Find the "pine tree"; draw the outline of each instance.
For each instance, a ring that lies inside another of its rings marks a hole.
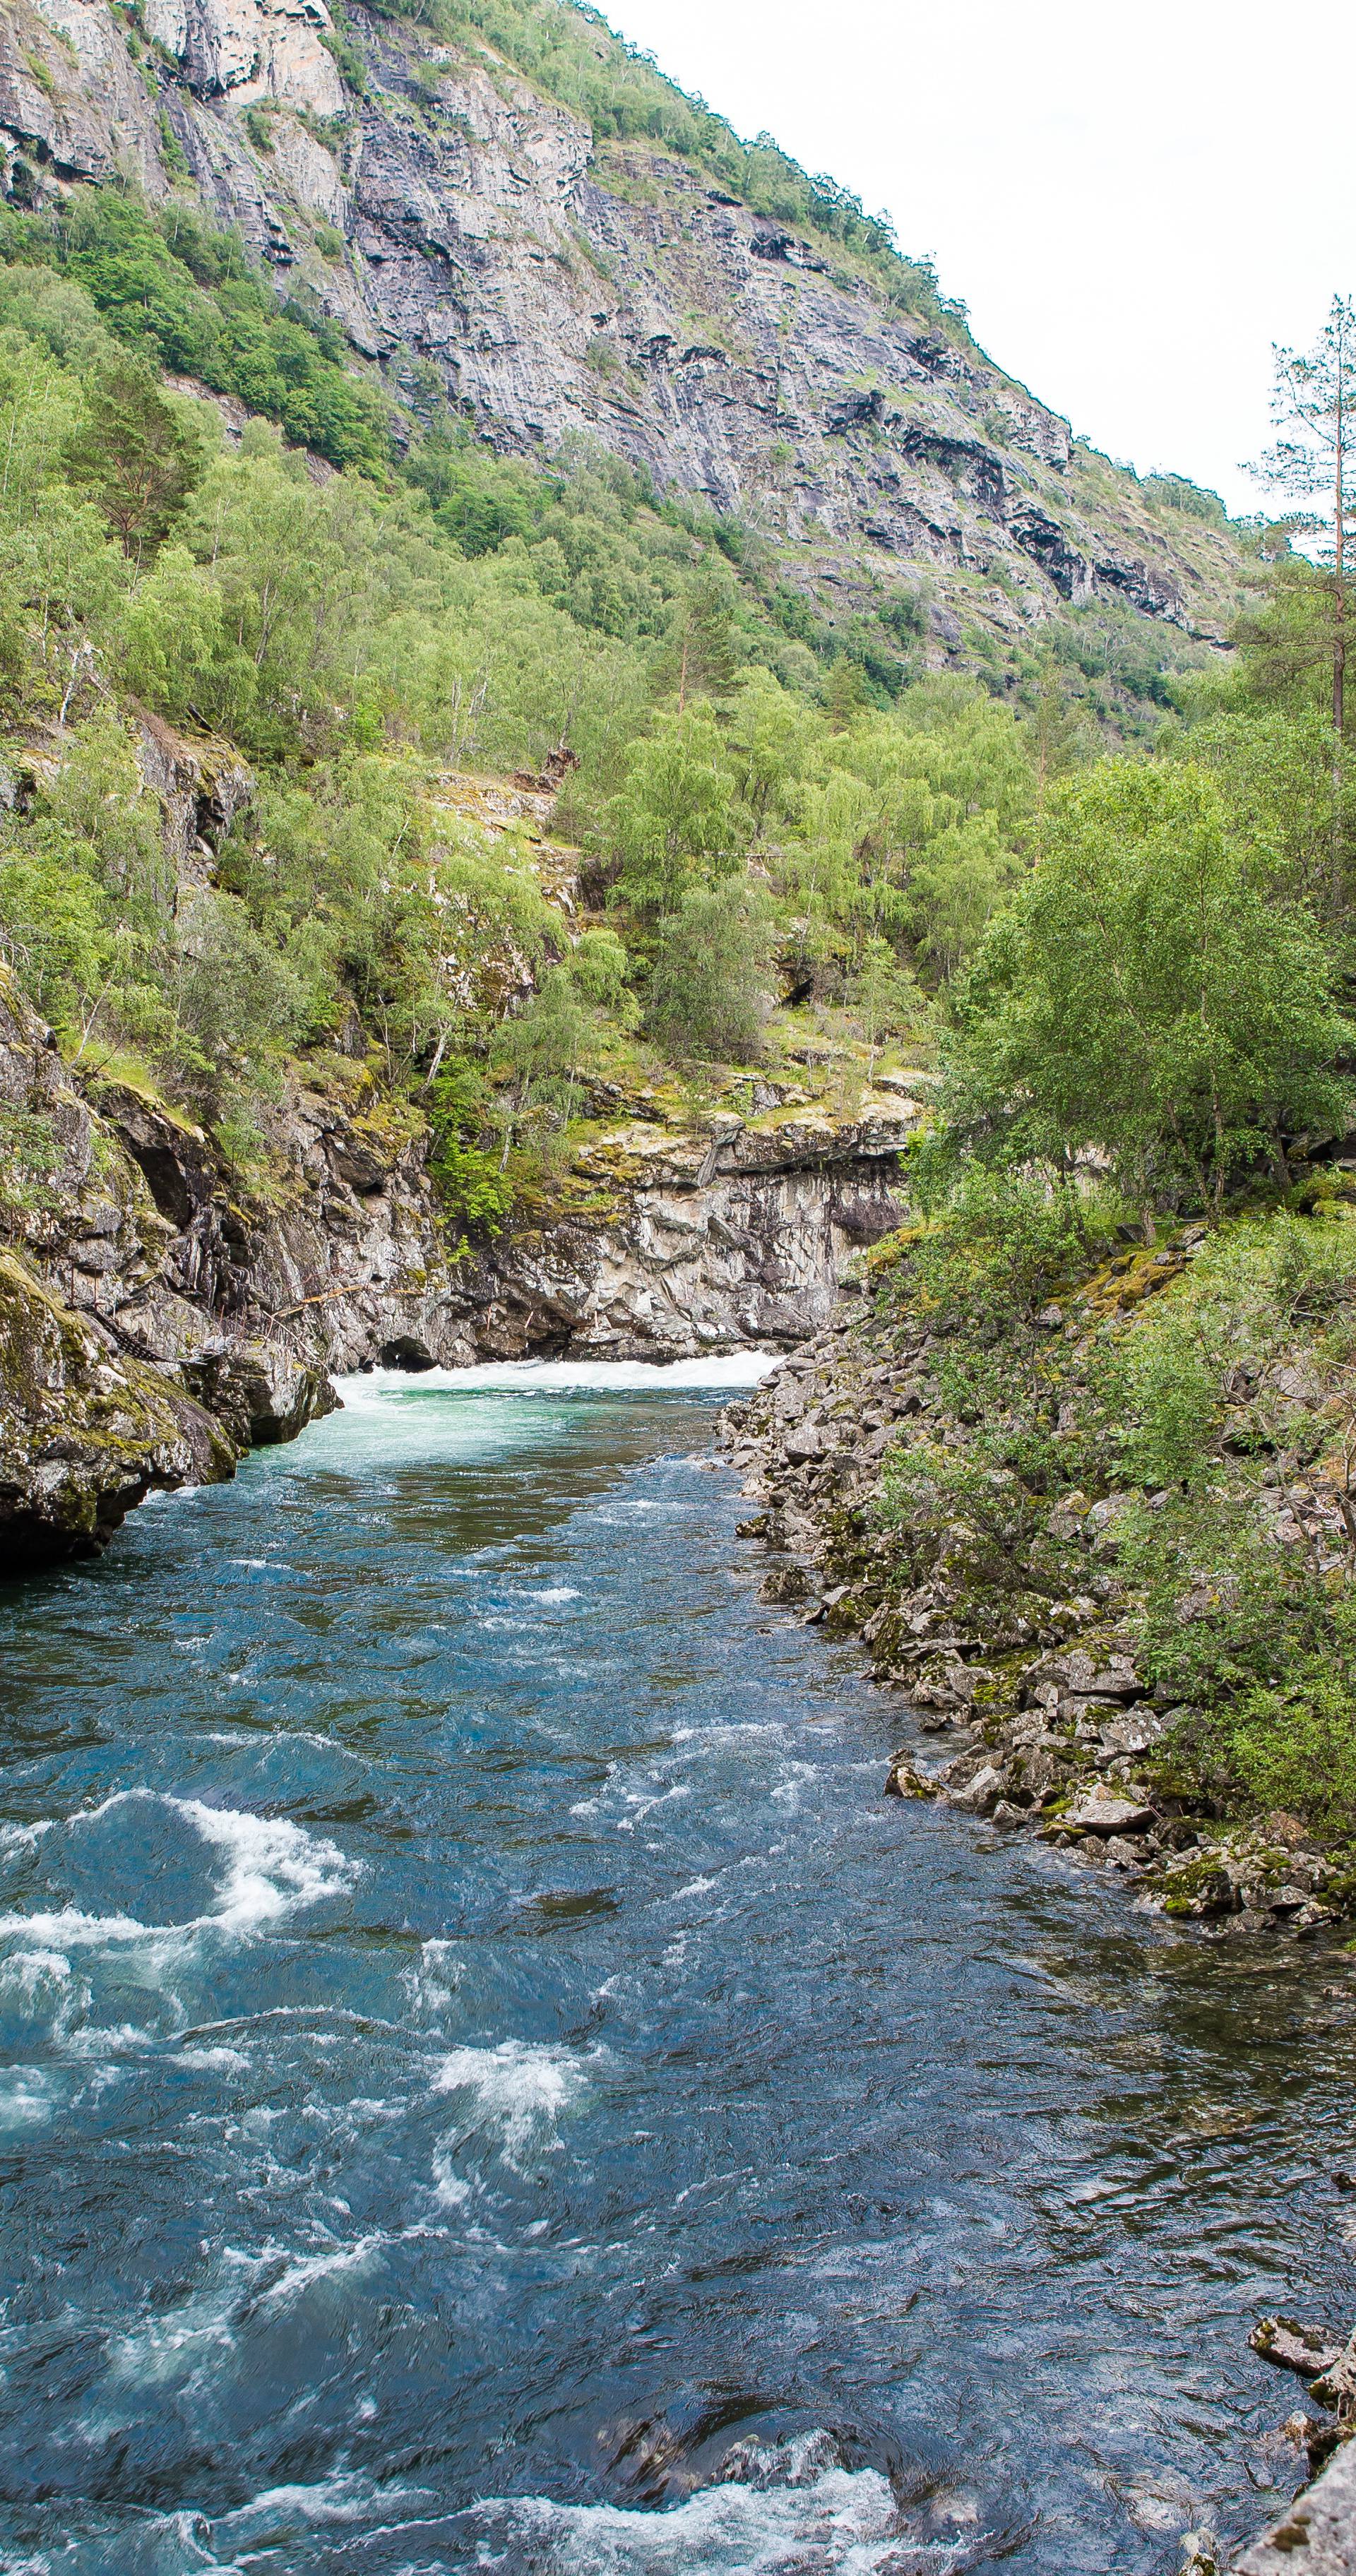
[[[162,394],[157,376],[145,360],[120,354],[102,367],[88,390],[86,418],[68,441],[64,461],[70,480],[91,490],[130,558],[140,563],[144,548],[160,543],[202,471],[201,443]]]

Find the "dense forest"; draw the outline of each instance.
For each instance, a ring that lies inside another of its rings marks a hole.
[[[549,1151],[587,1068],[652,1052],[706,1066],[751,1061],[779,1041],[771,1004],[792,989],[850,1046],[933,1033],[939,1002],[1045,841],[1066,832],[1119,711],[1083,663],[1075,621],[1054,625],[1004,681],[931,672],[908,603],[832,636],[742,528],[654,490],[601,449],[581,447],[541,468],[501,457],[440,406],[402,448],[373,383],[349,371],[338,332],[279,302],[240,249],[185,200],[159,212],[105,189],[50,215],[5,215],[0,272],[5,626],[0,640],[10,772],[0,905],[9,960],[83,1071],[116,1063],[194,1109],[245,1163],[267,1153],[261,1109],[290,1050],[332,1042],[354,1012],[391,1080],[431,1111],[482,1215],[507,1209],[513,1155]],[[1175,795],[1205,799],[1239,867],[1264,865],[1270,894],[1339,906],[1330,853],[1348,828],[1331,801],[1321,715],[1261,644],[1227,672],[1163,680],[1142,700]],[[242,752],[257,784],[202,886],[166,883],[156,800],[137,767],[141,712]],[[449,770],[536,771],[554,753],[571,763],[557,828],[583,846],[592,925],[576,943],[520,850],[487,843],[438,800]],[[216,404],[165,379],[213,387],[252,415],[235,435]],[[507,948],[528,971],[521,991],[492,968]],[[1297,560],[1284,597],[1306,595]]]

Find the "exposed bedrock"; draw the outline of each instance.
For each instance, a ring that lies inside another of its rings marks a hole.
[[[630,1127],[596,1146],[588,1169],[595,1211],[469,1250],[450,1239],[427,1178],[420,1122],[374,1089],[364,1068],[333,1056],[297,1069],[274,1119],[269,1183],[243,1201],[211,1140],[187,1119],[122,1084],[96,1083],[87,1099],[13,982],[0,975],[0,1104],[11,1162],[0,1207],[7,1239],[0,1262],[0,1546],[10,1567],[96,1551],[147,1490],[228,1475],[248,1447],[289,1438],[335,1402],[330,1375],[381,1364],[417,1368],[540,1354],[667,1360],[755,1342],[788,1347],[823,1325],[847,1258],[899,1220],[891,1185],[913,1107],[837,1128],[812,1116],[764,1131],[732,1120],[706,1135]]]
[[[749,1344],[790,1347],[822,1327],[832,1308],[846,1261],[901,1221],[893,1186],[907,1119],[829,1127],[818,1124],[654,1140],[642,1176],[623,1171],[616,1184],[613,1214],[603,1224],[568,1224],[490,1248],[455,1284],[448,1320],[462,1299],[462,1327],[477,1351],[512,1358],[538,1350],[621,1359],[667,1360]]]
[[[287,295],[303,289],[407,395],[430,370],[457,408],[502,450],[548,455],[579,434],[798,551],[818,578],[856,597],[881,584],[928,592],[934,657],[950,649],[982,583],[985,619],[1008,632],[1101,593],[1152,619],[1215,638],[1231,610],[1238,567],[1226,538],[1195,523],[1164,527],[1126,479],[1078,480],[1068,425],[961,337],[949,338],[837,262],[831,249],[734,203],[695,166],[637,147],[597,144],[586,120],[471,46],[438,46],[407,23],[351,6],[340,54],[363,62],[363,98],[342,82],[325,0],[145,0],[152,54],[132,60],[122,14],[99,0],[0,0],[0,141],[11,195],[41,203],[83,181],[132,178],[156,199],[187,171],[213,215],[238,227]]]

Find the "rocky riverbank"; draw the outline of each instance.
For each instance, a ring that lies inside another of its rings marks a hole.
[[[1288,2419],[1285,2430],[1307,2454],[1314,2479],[1236,2563],[1234,2576],[1278,2576],[1298,2565],[1310,2576],[1351,2576],[1356,2567],[1356,2370],[1356,2333],[1341,2347],[1330,2345],[1325,2337],[1290,2320],[1266,2318],[1249,2338],[1256,2352],[1305,2379],[1318,2415],[1299,2410]],[[1213,2576],[1213,2557],[1205,2550],[1187,2561],[1181,2576]]]
[[[1034,1833],[1092,1874],[1112,1874],[1149,1906],[1202,1926],[1309,1939],[1348,1915],[1356,1904],[1356,1877],[1297,1817],[1278,1810],[1247,1824],[1224,1822],[1176,1785],[1165,1752],[1185,1711],[1140,1672],[1134,1603],[1117,1569],[1117,1522],[1131,1496],[1062,1494],[1047,1518],[1073,1576],[1064,1595],[1018,1605],[964,1588],[946,1554],[913,1581],[906,1552],[881,1520],[886,1465],[915,1445],[963,1443],[966,1436],[939,1384],[943,1339],[858,1294],[828,1329],[784,1363],[750,1399],[726,1407],[719,1434],[756,1510],[740,1527],[768,1553],[763,1598],[862,1637],[876,1678],[907,1697],[910,1731],[882,1785],[896,1796],[944,1799],[1004,1830]],[[1168,1248],[1124,1255],[1084,1291],[1084,1309],[1128,1313],[1182,1274],[1205,1232],[1197,1228]],[[1343,1528],[1339,1500],[1319,1475],[1305,1480],[1293,1457],[1271,1500],[1307,1544],[1337,1554]],[[1244,1380],[1240,1409],[1287,1392]],[[1209,1592],[1180,1605],[1183,1619],[1209,1614]],[[1065,1332],[1066,1316],[1051,1308],[1050,1337]]]
[[[1341,2449],[1313,2485],[1302,2492],[1288,2509],[1236,2563],[1236,2576],[1292,2576],[1297,2568],[1306,2576],[1351,2576],[1356,2566],[1356,2444],[1349,2443]]]

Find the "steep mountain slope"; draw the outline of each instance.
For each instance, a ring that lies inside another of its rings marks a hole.
[[[677,150],[663,131],[670,89],[646,71],[657,99],[626,118],[614,106],[635,59],[584,12],[537,7],[570,38],[573,90],[582,46],[615,125],[649,120],[659,137],[608,134],[469,27],[454,44],[355,6],[338,31],[321,0],[6,1],[0,12],[0,124],[11,200],[40,206],[85,180],[123,180],[159,201],[188,185],[272,267],[280,294],[341,325],[358,367],[385,378],[409,419],[443,396],[505,454],[548,455],[582,433],[767,542],[789,595],[809,593],[833,620],[896,596],[901,627],[925,631],[930,657],[1005,662],[1053,617],[1146,628],[1169,663],[1218,645],[1248,572],[1234,535],[1207,497],[1164,478],[1144,484],[1071,440],[1068,425],[985,359],[928,274],[893,257],[878,225],[841,218],[842,196],[746,146],[679,100],[699,136]]]

